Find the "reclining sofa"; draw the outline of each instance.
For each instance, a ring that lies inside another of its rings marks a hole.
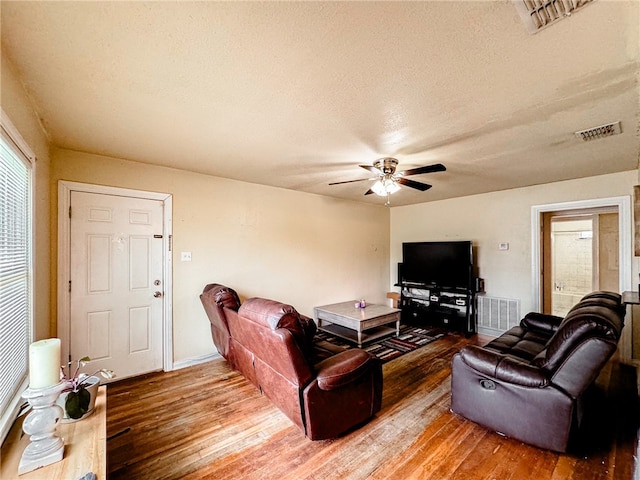
[[[313,441],[336,437],[367,421],[381,408],[382,388],[382,364],[375,356],[361,349],[330,351],[316,348],[313,340],[317,328],[313,320],[298,313],[292,306],[264,298],[251,298],[242,303],[234,290],[219,284],[208,284],[200,297],[211,324],[213,341],[221,355],[226,358],[232,368],[240,372],[266,396]]]
[[[593,292],[585,297],[572,308],[564,318],[536,313],[528,313],[518,326],[514,327],[484,346],[468,345],[454,356],[452,363],[451,411],[497,432],[535,446],[559,452],[567,451],[572,431],[579,427],[583,410],[583,393],[594,381],[603,367],[615,351],[623,326],[625,310],[619,294],[611,292]]]

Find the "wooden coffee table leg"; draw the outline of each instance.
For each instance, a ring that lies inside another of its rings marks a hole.
[[[361,348],[362,346],[362,331],[359,329],[358,328],[357,335],[358,347]]]

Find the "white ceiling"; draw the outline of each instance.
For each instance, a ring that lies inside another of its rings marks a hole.
[[[534,35],[528,33],[511,1],[341,2],[0,2],[2,51],[10,60],[31,97],[53,146],[335,197],[384,204],[383,198],[363,195],[370,181],[328,186],[330,182],[372,177],[357,164],[371,164],[381,156],[398,157],[400,170],[438,162],[445,164],[448,171],[410,177],[434,185],[424,193],[404,187],[392,197],[392,205],[404,205],[503,189],[635,169],[640,153],[640,3],[636,0],[599,0]],[[591,142],[580,142],[572,132],[621,120],[623,134]]]

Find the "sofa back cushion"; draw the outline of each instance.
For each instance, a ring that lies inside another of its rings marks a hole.
[[[261,298],[250,298],[243,303],[230,326],[233,343],[240,345],[254,357],[257,379],[262,389],[267,389],[275,380],[284,382],[297,388],[305,386],[314,375],[311,358],[306,325],[298,313],[292,306],[275,301]],[[276,389],[284,389],[284,384],[270,392],[264,390],[267,395],[274,394]]]
[[[237,293],[231,288],[218,284],[207,284],[204,288],[200,298],[212,324],[220,322],[227,324],[223,308],[228,308],[235,311],[239,309],[241,303]]]
[[[549,340],[545,349],[535,358],[533,363],[549,371],[553,372],[562,366],[570,355],[580,347],[586,348],[587,343],[592,344],[596,342],[609,344],[612,353],[615,349],[623,326],[623,318],[616,309],[586,300],[584,303],[580,302],[567,314],[555,333]],[[584,366],[585,370],[589,368],[588,364]],[[598,359],[598,363],[602,360]]]
[[[217,349],[221,355],[231,361],[230,355],[228,318],[224,309],[228,308],[231,310],[237,311],[240,306],[240,300],[236,292],[232,289],[216,283],[205,285],[200,298],[211,325],[212,338]]]
[[[250,298],[244,303],[239,311],[241,316],[254,322],[260,325],[265,326],[274,331],[279,328],[283,328],[290,331],[298,346],[305,356],[309,355],[312,350],[313,344],[313,337],[316,331],[316,327],[312,320],[300,315],[293,306],[276,301],[262,298]]]
[[[231,309],[237,312],[240,307],[241,303],[236,291],[228,287],[220,285],[214,290],[214,300],[218,306]]]

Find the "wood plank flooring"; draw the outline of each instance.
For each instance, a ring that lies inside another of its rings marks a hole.
[[[108,388],[107,440],[108,470],[110,479],[318,479],[519,479],[574,479],[634,479],[639,413],[635,369],[612,360],[603,371],[591,395],[590,414],[585,421],[572,454],[562,455],[528,446],[486,430],[450,412],[450,363],[452,357],[463,345],[482,341],[450,335],[383,365],[384,385],[382,410],[366,425],[337,439],[312,442],[265,397],[221,359],[177,371],[151,374],[110,384]]]

